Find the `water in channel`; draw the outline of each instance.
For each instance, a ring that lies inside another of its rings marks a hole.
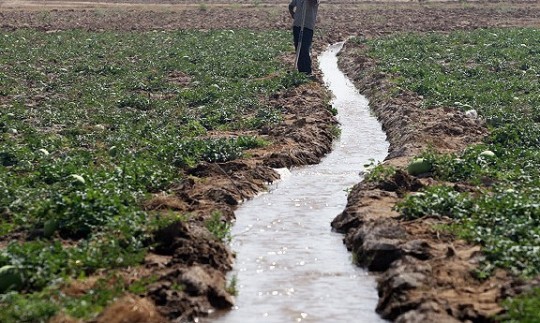
[[[377,297],[375,278],[352,263],[351,256],[342,243],[343,235],[331,232],[330,221],[346,207],[346,190],[359,181],[359,172],[370,159],[383,160],[389,150],[385,135],[376,119],[370,115],[367,99],[358,93],[352,84],[338,69],[336,56],[343,44],[339,43],[329,47],[319,58],[324,81],[334,95],[333,105],[338,111],[338,119],[341,125],[341,136],[335,143],[334,149],[320,164],[284,171],[282,179],[271,186],[268,193],[247,202],[236,211],[237,220],[233,228],[232,248],[237,254],[235,269],[232,274],[237,278],[237,304],[233,310],[215,320],[221,322],[371,322],[383,322],[375,312]]]

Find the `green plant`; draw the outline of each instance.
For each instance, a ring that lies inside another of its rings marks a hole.
[[[455,191],[452,187],[446,186],[431,186],[420,192],[410,194],[403,200],[396,205],[396,208],[405,219],[409,220],[427,216],[443,217],[444,216],[459,219],[463,218],[469,215],[474,205],[469,198],[468,194]]]
[[[233,275],[225,287],[225,290],[230,294],[234,296],[236,296],[238,295],[237,282],[238,284],[237,275]]]
[[[379,162],[375,164],[375,160],[371,159],[369,163],[364,165],[365,169],[364,182],[379,182],[390,178],[396,173],[396,168],[390,165],[386,165]]]
[[[339,138],[341,134],[341,128],[339,126],[335,125],[331,125],[330,128],[330,132],[333,138]]]
[[[538,309],[540,305],[540,288],[535,288],[529,292],[508,299],[503,302],[503,306],[507,312],[496,318],[502,322],[513,323],[521,322],[522,323],[533,323],[538,321]]]
[[[157,281],[159,277],[156,275],[149,275],[151,276],[144,277],[131,283],[127,289],[129,292],[138,295],[144,295],[147,291],[147,287],[151,284]]]
[[[219,240],[226,242],[230,242],[232,238],[231,231],[231,224],[221,220],[221,212],[217,211],[213,211],[210,218],[205,221],[205,225],[208,230]]]
[[[48,288],[41,291],[28,294],[13,292],[0,295],[0,321],[5,322],[46,322],[52,317],[60,311],[62,311],[76,318],[87,319],[93,318],[97,314],[108,304],[126,291],[124,281],[119,277],[113,274],[100,279],[91,287],[83,293],[79,295],[68,295],[56,288]]]
[[[44,297],[43,293],[27,295],[23,295],[16,292],[9,293],[0,295],[0,321],[5,322],[44,322],[58,312],[59,308],[58,304],[51,302],[50,299]]]
[[[185,290],[185,286],[182,284],[176,283],[178,282],[173,282],[172,286],[171,284],[171,289],[176,291],[180,292]]]
[[[351,255],[351,260],[352,264],[357,265],[359,265],[359,257],[357,252],[352,252]]]
[[[100,279],[85,293],[79,296],[65,296],[60,293],[58,303],[65,312],[70,315],[77,318],[87,319],[91,318],[102,311],[108,304],[118,298],[126,292],[126,285],[122,278],[113,274],[112,274]]]

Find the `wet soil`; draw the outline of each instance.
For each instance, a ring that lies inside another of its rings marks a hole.
[[[271,168],[316,163],[331,149],[331,127],[336,122],[328,109],[328,95],[319,81],[269,98],[271,103],[285,110],[284,122],[275,127],[260,132],[276,144],[261,150],[251,151],[251,158],[220,164],[201,164],[185,172],[185,179],[171,195],[157,195],[144,206],[149,209],[194,214],[188,222],[174,224],[155,235],[157,247],[150,253],[141,269],[128,269],[126,275],[143,272],[157,276],[157,280],[143,295],[126,295],[106,309],[95,321],[100,322],[126,321],[135,322],[182,321],[191,320],[215,310],[232,306],[234,300],[225,287],[225,274],[231,267],[233,256],[225,244],[215,239],[203,225],[216,209],[222,212],[224,221],[233,220],[234,210],[240,202],[265,189],[265,184],[279,177]],[[509,277],[502,271],[489,280],[479,283],[471,274],[481,254],[479,248],[433,230],[436,219],[408,222],[399,221],[392,207],[405,193],[433,183],[430,178],[414,179],[400,171],[393,180],[386,183],[357,185],[351,193],[347,209],[332,223],[336,229],[346,233],[346,244],[369,270],[381,272],[379,283],[380,299],[378,310],[385,318],[402,322],[473,320],[490,321],[491,315],[502,311],[497,302],[512,290]],[[4,0],[0,2],[0,29],[32,28],[47,31],[78,28],[88,30],[123,30],[223,29],[244,28],[257,30],[288,29],[291,22],[286,9],[288,0],[250,1],[139,1],[135,0],[94,2],[80,1],[26,1]],[[353,35],[372,37],[403,31],[445,31],[493,26],[540,26],[540,5],[534,1],[490,2],[360,2],[352,1],[321,2],[314,49],[319,52],[325,45]],[[421,98],[405,92],[390,100],[385,95],[385,75],[372,74],[369,69],[373,64],[362,55],[361,49],[349,44],[343,55],[342,68],[355,78],[358,88],[369,95],[372,107],[383,125],[391,145],[388,163],[401,167],[416,153],[429,145],[441,150],[457,151],[480,139],[487,133],[483,124],[450,109],[420,110]],[[58,317],[52,321],[67,322],[70,318]]]

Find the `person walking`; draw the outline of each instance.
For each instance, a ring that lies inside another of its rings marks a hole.
[[[293,35],[295,50],[297,54],[296,62],[298,71],[311,76],[312,70],[312,65],[310,53],[317,13],[319,4],[319,0],[292,0],[288,6],[290,14],[293,19]]]

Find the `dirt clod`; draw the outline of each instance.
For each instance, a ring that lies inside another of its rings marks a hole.
[[[96,323],[156,323],[163,322],[164,318],[158,313],[154,304],[149,300],[145,298],[141,298],[131,295],[127,295],[116,301],[111,305],[96,319]]]

